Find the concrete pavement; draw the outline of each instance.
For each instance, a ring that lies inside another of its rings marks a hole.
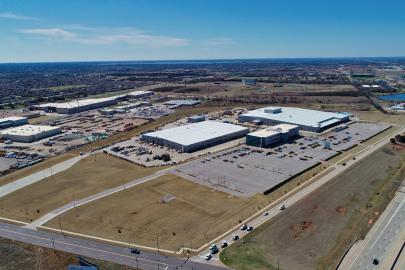
[[[275,216],[280,213],[279,206],[283,205],[288,206],[298,202],[305,197],[350,167],[366,157],[389,142],[390,138],[396,134],[404,132],[404,127],[392,134],[387,136],[364,149],[355,155],[356,159],[355,160],[351,159],[345,162],[345,166],[339,164],[340,160],[330,167],[334,169],[319,179],[315,178],[315,181],[309,180],[299,188],[301,188],[298,192],[292,191],[260,211],[259,213],[268,212],[268,215],[257,215],[250,218],[241,223],[246,223],[250,226],[256,228]],[[219,248],[224,240],[230,245],[234,242],[232,239],[233,235],[237,235],[241,238],[250,232],[242,231],[237,227],[232,229],[213,241]],[[202,262],[204,255],[210,252],[208,245],[207,248],[202,251],[196,256],[193,257],[192,260]],[[213,260],[209,262],[212,265],[218,265],[219,253],[213,255]]]
[[[82,159],[90,155],[90,152],[84,155],[80,155],[59,163],[43,170],[37,172],[25,177],[19,179],[13,182],[7,184],[0,187],[0,197],[5,196],[17,190],[25,187],[34,183],[42,180],[55,174],[68,169]]]
[[[405,186],[402,186],[385,210],[371,229],[364,240],[361,241],[354,245],[345,257],[339,269],[345,269],[354,270],[359,269],[363,270],[382,269],[405,269],[405,252],[402,248],[405,242]]]

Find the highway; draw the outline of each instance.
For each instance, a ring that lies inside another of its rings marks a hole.
[[[405,180],[403,185],[396,194],[396,195],[379,218],[367,235],[365,239],[355,244],[346,256],[339,269],[360,270],[369,270],[384,269],[388,270],[401,269],[405,269],[405,252],[402,248],[405,242]]]
[[[383,138],[377,142],[369,146],[357,154],[355,155],[357,159],[351,159],[347,161],[345,166],[339,164],[340,160],[328,168],[333,168],[333,170],[315,181],[308,180],[306,185],[304,184],[298,192],[294,193],[294,189],[291,196],[288,193],[274,203],[261,210],[260,213],[268,212],[266,216],[257,214],[248,219],[243,223],[246,223],[254,228],[256,228],[282,212],[282,210],[279,210],[279,206],[284,205],[288,207],[298,202],[317,189],[344,171],[351,166],[359,162],[389,142],[390,138],[395,135],[403,132],[405,128],[401,128],[400,130]],[[213,241],[219,248],[223,242],[227,242],[230,245],[235,242],[231,239],[235,234],[242,237],[250,232],[240,230],[239,227],[237,227],[225,233]],[[191,259],[200,263],[204,260],[204,256],[210,252],[208,247]],[[214,255],[212,260],[208,262],[212,265],[220,265],[219,260],[219,253]],[[405,218],[405,213],[403,213],[401,218]],[[363,267],[358,269],[364,269]]]
[[[104,243],[77,238],[54,233],[34,230],[10,224],[0,222],[0,237],[7,238],[13,240],[29,243],[35,245],[75,254],[116,263],[148,270],[155,270],[159,269],[166,270],[176,269],[193,270],[220,270],[225,268],[198,263],[184,258],[179,258],[171,256],[167,256],[158,253],[142,252],[139,255],[131,254],[129,248],[106,244]]]

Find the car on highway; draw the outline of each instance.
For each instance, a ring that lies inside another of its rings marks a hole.
[[[283,203],[281,206],[280,204],[279,210],[285,210],[286,208],[286,207]]]
[[[131,248],[130,251],[131,253],[136,254],[140,254],[140,250],[135,248]]]
[[[232,237],[233,241],[237,241],[239,238],[239,236],[237,235],[235,235]]]
[[[247,224],[243,224],[240,228],[242,231],[247,229],[248,228]]]
[[[204,258],[204,259],[208,261],[209,260],[212,258],[212,255],[209,253],[205,255]]]
[[[248,231],[252,231],[253,229],[253,227],[252,226],[248,226],[246,230]]]
[[[267,212],[265,212],[264,211],[263,216],[268,216],[270,214]]]

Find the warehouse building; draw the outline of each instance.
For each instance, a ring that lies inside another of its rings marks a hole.
[[[0,132],[0,134],[8,140],[19,142],[29,143],[53,136],[61,133],[61,129],[58,127],[49,126],[33,125],[24,125],[19,127],[10,128]]]
[[[286,124],[281,124],[269,128],[260,130],[247,134],[246,139],[246,144],[248,145],[260,147],[267,147],[273,144],[281,142],[286,142],[290,140],[290,139],[299,135],[299,130],[298,126],[294,125]]]
[[[250,122],[259,121],[265,125],[288,124],[296,125],[303,130],[315,132],[319,132],[341,123],[349,121],[349,115],[339,113],[325,112],[313,110],[289,107],[267,107],[247,112],[247,113],[239,115],[239,122]]]
[[[26,117],[18,117],[13,116],[13,117],[0,118],[0,129],[2,129],[19,126],[21,125],[28,124],[28,118]]]
[[[55,112],[61,114],[70,114],[77,113],[89,110],[105,107],[117,104],[117,97],[107,97],[109,98],[86,99],[67,102],[61,103],[51,103],[43,104],[35,106],[36,109],[40,109],[49,112]]]
[[[194,123],[181,126],[148,133],[142,135],[141,139],[146,142],[164,146],[183,152],[191,152],[209,147],[245,136],[250,131],[247,128],[236,125],[213,121],[201,121],[203,122]]]
[[[127,93],[127,97],[134,99],[138,99],[148,97],[153,95],[155,93],[152,91],[135,91]]]

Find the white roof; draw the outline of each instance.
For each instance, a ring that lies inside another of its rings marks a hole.
[[[134,96],[150,95],[151,95],[155,92],[151,91],[144,91],[140,90],[138,91],[134,91],[127,93],[127,95]]]
[[[248,129],[244,127],[232,124],[220,122],[212,121],[204,121],[202,122],[194,123],[181,126],[148,133],[143,135],[164,139],[178,144],[185,145],[192,145],[201,142],[237,132],[244,131],[248,132]]]
[[[299,127],[295,125],[285,124],[281,124],[273,126],[272,127],[260,130],[250,133],[248,134],[257,137],[263,137],[263,138],[271,136],[282,133],[288,132],[293,129],[298,128]]]
[[[275,121],[287,123],[297,125],[315,127],[322,127],[340,121],[347,116],[342,114],[329,112],[325,112],[307,109],[298,108],[290,107],[268,107],[250,111],[240,116],[248,116],[253,118],[275,120]]]
[[[53,130],[59,129],[59,127],[52,126],[34,125],[25,125],[21,126],[7,129],[3,131],[0,131],[0,134],[5,135],[15,135],[26,136],[30,136]]]
[[[95,104],[103,102],[117,99],[117,96],[113,96],[115,97],[100,98],[94,99],[85,99],[73,101],[66,102],[60,103],[48,103],[39,105],[37,106],[42,108],[45,107],[66,108],[75,108],[84,106],[92,104]]]
[[[27,119],[27,117],[20,117],[16,116],[12,116],[10,117],[0,118],[0,123],[3,122],[7,122],[11,121],[12,122],[16,121],[23,120]]]

